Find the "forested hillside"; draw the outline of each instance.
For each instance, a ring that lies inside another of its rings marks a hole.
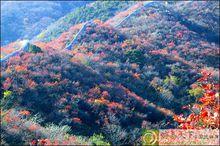
[[[17,54],[2,62],[1,76],[2,90],[1,107],[3,140],[3,144],[58,145],[109,145],[142,144],[141,135],[142,129],[170,129],[174,128],[189,129],[219,129],[219,40],[219,3],[207,1],[187,1],[166,3],[158,1],[150,2],[119,2],[97,1],[85,6],[77,8],[51,25],[29,41],[28,45],[23,49],[20,41],[14,42],[1,48],[2,58],[20,49]]]

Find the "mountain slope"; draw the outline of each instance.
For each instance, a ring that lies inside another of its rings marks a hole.
[[[16,1],[6,2],[8,1],[2,2],[1,0],[1,46],[9,43],[18,39],[30,39],[38,34],[44,29],[52,23],[62,16],[63,16],[70,12],[76,8],[84,5],[88,3],[90,2],[77,1],[79,2],[54,2],[56,1],[42,2],[38,1],[34,2],[21,2],[23,1],[15,2]]]
[[[88,21],[92,19],[100,19],[104,21],[113,16],[118,12],[126,9],[134,3],[135,2],[121,2],[117,1],[113,2],[106,2],[102,1],[102,2],[97,1],[89,5],[78,8],[69,14],[60,19],[50,26],[44,31],[36,37],[37,40],[42,41],[49,41],[57,37],[63,32],[67,30],[72,26],[76,24]]]
[[[78,12],[81,8],[62,18],[40,34],[40,38],[32,40],[31,43],[39,47],[41,51],[23,51],[19,55],[12,57],[6,62],[2,63],[2,89],[5,95],[1,102],[8,113],[4,119],[5,124],[3,128],[7,134],[12,135],[18,131],[20,132],[17,137],[28,143],[34,138],[38,139],[40,144],[42,139],[49,143],[55,143],[56,139],[61,144],[63,137],[56,134],[55,138],[45,135],[48,123],[52,123],[60,127],[67,126],[72,130],[64,136],[70,138],[66,141],[71,144],[82,143],[79,139],[80,135],[87,138],[88,145],[90,137],[100,133],[103,137],[101,142],[106,141],[113,145],[128,144],[141,144],[141,129],[153,129],[176,128],[177,124],[172,117],[182,113],[188,115],[191,111],[181,108],[193,105],[203,93],[203,89],[195,82],[205,74],[213,79],[211,84],[217,86],[219,81],[219,44],[208,39],[190,27],[197,25],[206,28],[198,22],[204,22],[207,17],[202,17],[199,21],[195,18],[200,12],[200,7],[206,5],[209,11],[218,4],[206,2],[180,2],[167,4],[162,2],[156,2],[143,8],[142,2],[126,2],[121,5],[117,2],[96,2],[86,6],[84,15]],[[38,114],[43,118],[40,124],[41,133],[36,136],[36,128],[29,129],[15,123],[10,116],[14,110],[21,112],[21,118],[26,121],[31,117]],[[90,21],[79,34],[76,42],[69,50],[65,49],[88,20]],[[177,8],[180,3],[193,6],[194,12],[190,9],[182,10]],[[189,18],[183,13],[190,13],[196,14]],[[211,85],[201,84],[204,88],[209,89]],[[30,132],[31,138],[22,136]],[[112,12],[110,6],[116,6]],[[98,15],[95,8],[100,8]],[[178,18],[180,13],[185,18]],[[169,10],[172,5],[175,10]],[[214,18],[214,24],[219,23]],[[88,14],[91,10],[95,13]],[[103,16],[105,11],[108,16]],[[213,96],[213,91],[208,93]],[[214,31],[209,29],[208,33]],[[82,16],[81,20],[76,19]],[[65,28],[60,28],[66,24]],[[10,139],[5,142],[10,143]]]

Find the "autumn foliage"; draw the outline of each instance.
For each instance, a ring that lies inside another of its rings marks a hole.
[[[107,21],[96,19],[91,23],[87,25],[77,38],[76,44],[69,51],[65,49],[85,23],[90,15],[95,15],[85,10],[88,14],[88,18],[80,15],[84,19],[77,20],[69,18],[65,23],[65,29],[57,32],[61,36],[44,38],[32,42],[38,49],[34,51],[22,52],[1,65],[1,88],[3,95],[1,99],[2,113],[2,128],[5,142],[13,145],[17,143],[33,145],[109,145],[141,145],[140,137],[142,129],[169,129],[173,128],[190,129],[202,129],[206,128],[213,129],[219,128],[219,81],[218,77],[219,65],[219,45],[209,40],[206,35],[195,32],[194,27],[203,23],[194,18],[189,20],[193,23],[184,23],[183,17],[178,18],[175,12],[184,13],[192,10],[178,8],[178,4],[173,4],[173,10],[159,4],[143,8],[143,2],[132,2],[136,3],[128,10],[123,10]],[[214,3],[204,2],[187,2],[196,4],[193,10],[204,8],[211,9]],[[4,56],[16,49],[16,43],[3,47]],[[141,8],[117,27],[113,27],[139,8]],[[71,24],[79,21],[81,22],[66,29]],[[88,7],[95,10],[93,3]],[[203,15],[197,14],[202,22]],[[111,6],[110,2],[102,2],[107,4]],[[100,15],[105,11],[100,9]],[[109,7],[109,11],[115,8]],[[100,2],[95,2],[96,6]]]
[[[212,77],[212,73],[211,72],[203,71],[202,73],[202,77],[197,80],[197,84],[203,89],[203,96],[198,99],[198,103],[193,104],[192,106],[186,107],[184,108],[189,108],[192,112],[186,118],[182,115],[176,115],[174,116],[174,120],[178,122],[180,124],[179,127],[183,129],[194,129],[213,128],[220,128],[219,115],[220,111],[219,98],[219,85],[218,83],[214,84]]]

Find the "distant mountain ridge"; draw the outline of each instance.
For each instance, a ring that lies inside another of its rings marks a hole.
[[[59,18],[70,12],[76,8],[84,5],[90,3],[90,1],[74,1],[69,2],[47,1],[33,1],[29,2],[15,1],[8,2],[4,1],[1,1],[1,46],[17,40],[18,39],[30,39],[39,33],[49,25],[54,22]]]

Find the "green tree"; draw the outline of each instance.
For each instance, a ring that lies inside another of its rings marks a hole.
[[[127,54],[125,54],[128,59],[129,62],[131,63],[135,63],[141,66],[142,67],[143,67],[145,58],[143,53],[139,50],[130,50],[125,53]]]
[[[35,45],[31,44],[29,44],[29,47],[28,52],[34,53],[38,53],[42,52],[41,48]]]
[[[203,89],[200,87],[198,87],[196,88],[191,89],[187,92],[189,92],[190,96],[197,97],[195,98],[201,97],[203,93]]]
[[[166,77],[163,82],[165,83],[163,84],[167,84],[171,83],[175,85],[180,85],[180,79],[178,77],[170,75],[171,76],[166,76]]]
[[[89,138],[89,140],[92,144],[97,145],[106,145],[104,146],[111,145],[109,143],[104,141],[104,136],[100,134],[101,135],[94,134],[93,136]]]

